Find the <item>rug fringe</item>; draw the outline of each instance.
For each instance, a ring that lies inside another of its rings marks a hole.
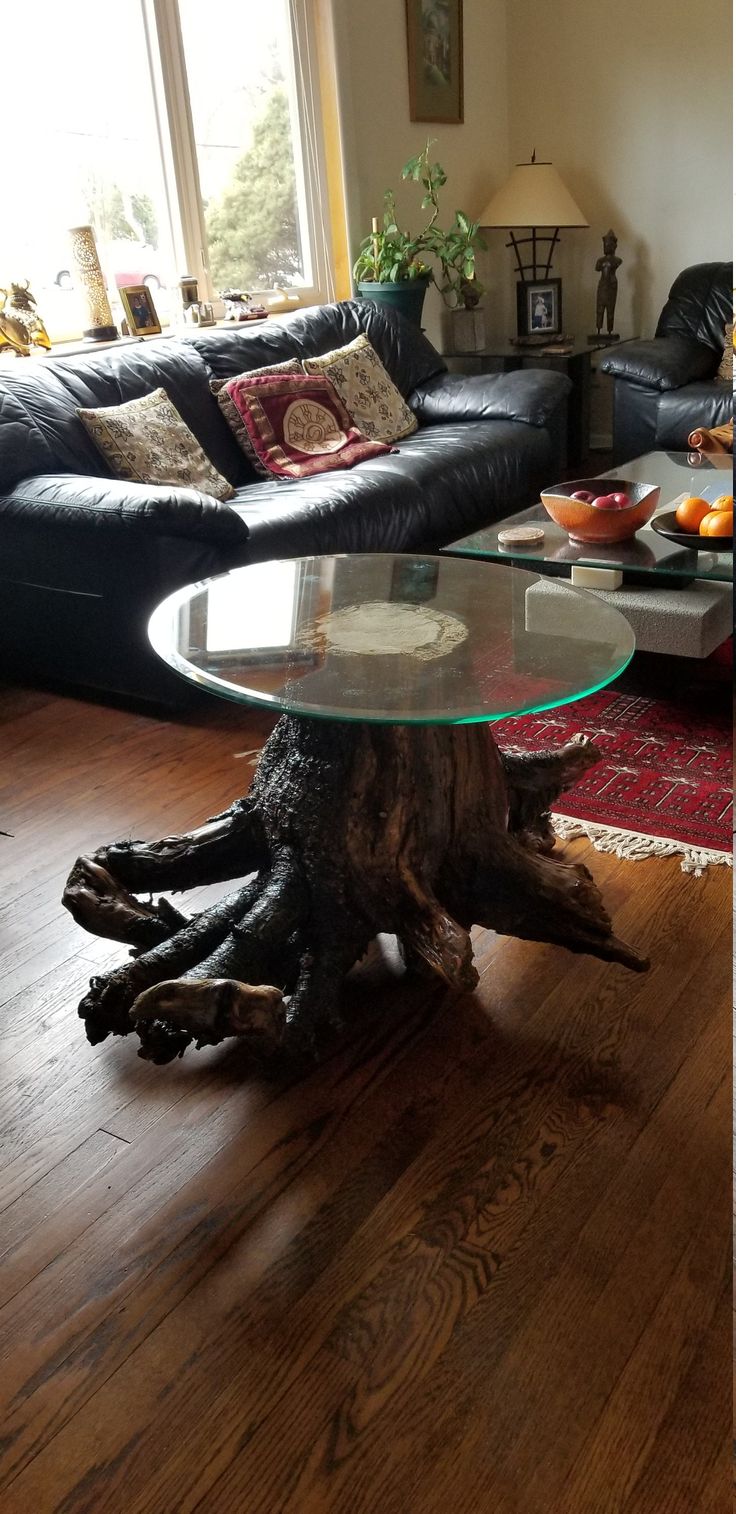
[[[708,866],[719,865],[733,866],[732,852],[706,849],[683,842],[644,834],[586,821],[563,815],[552,814],[552,822],[555,833],[563,842],[585,836],[599,852],[613,854],[623,859],[635,861],[654,856],[659,857],[681,855],[681,870],[699,878]]]

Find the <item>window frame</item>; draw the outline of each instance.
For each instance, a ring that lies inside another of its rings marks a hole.
[[[183,273],[196,277],[202,298],[217,301],[208,265],[206,229],[178,0],[140,0],[148,47],[149,63],[172,243]],[[316,20],[313,0],[287,0],[291,23],[291,76],[288,81],[291,116],[297,129],[294,136],[299,212],[308,237],[311,280],[307,285],[290,286],[285,292],[287,305],[308,305],[334,298],[334,280],[317,52],[314,42]],[[250,290],[263,296],[265,303],[280,303],[280,296],[272,290]]]

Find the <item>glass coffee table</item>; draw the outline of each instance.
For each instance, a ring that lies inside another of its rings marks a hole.
[[[563,578],[594,591],[602,602],[614,603],[633,625],[639,650],[697,658],[707,657],[732,631],[733,551],[695,550],[669,541],[651,522],[626,543],[591,546],[572,542],[563,528],[553,522],[540,502],[529,508],[443,547],[447,555],[511,564],[540,573],[546,580]],[[654,520],[688,493],[712,499],[733,489],[730,457],[698,459],[691,454],[652,452],[599,475],[660,485],[661,494]],[[544,530],[544,541],[533,546],[504,546],[498,533],[515,525],[536,525]]]
[[[474,923],[528,939],[548,941],[641,971],[647,961],[616,936],[591,874],[555,854],[548,807],[599,755],[585,739],[532,756],[499,751],[487,727],[500,717],[564,705],[608,683],[625,668],[635,648],[632,630],[616,609],[562,583],[539,606],[539,575],[459,558],[363,554],[257,564],[187,588],[166,599],[150,621],[152,646],[181,676],[223,698],[281,713],[264,748],[249,793],[194,832],[153,842],[117,842],[74,864],[64,901],[84,928],[127,942],[137,954],[123,967],[95,979],[80,1007],[91,1040],[137,1030],[141,1056],[165,1063],[187,1047],[239,1037],[258,1059],[309,1054],[338,1023],[341,980],[379,932],[397,935],[408,968],[436,976],[461,992],[477,983],[469,931]],[[239,878],[235,891],[190,920],[165,899],[147,903],[136,896],[160,890],[176,891]]]
[[[674,543],[659,534],[651,522],[627,542],[606,546],[573,543],[565,530],[550,519],[541,502],[456,541],[441,550],[453,555],[516,564],[543,574],[566,576],[575,582],[577,568],[619,571],[624,583],[676,587],[697,579],[732,584],[733,560],[731,551],[693,550]],[[655,519],[682,496],[692,494],[714,499],[720,494],[731,490],[731,458],[695,461],[692,454],[651,452],[605,472],[602,476],[660,485],[661,493]],[[505,547],[498,539],[499,532],[513,525],[538,525],[544,528],[544,542],[534,547]]]

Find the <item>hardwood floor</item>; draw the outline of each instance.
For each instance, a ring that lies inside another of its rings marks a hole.
[[[652,971],[643,977],[554,949],[478,933],[479,990],[461,999],[401,974],[389,944],[355,972],[348,987],[353,1030],[322,1066],[284,1087],[250,1076],[237,1047],[212,1048],[160,1069],[137,1059],[132,1040],[88,1046],[74,1010],[92,972],[123,959],[124,949],[84,936],[58,904],[74,856],[119,835],[155,836],[190,827],[247,787],[250,758],[270,723],[221,704],[175,723],[60,697],[9,689],[0,693],[0,827],[2,981],[0,1135],[0,1510],[11,1514],[481,1514],[720,1514],[728,1508],[729,991],[730,878],[723,867],[689,879],[673,859],[629,864],[574,844],[597,875],[623,935],[652,953]]]

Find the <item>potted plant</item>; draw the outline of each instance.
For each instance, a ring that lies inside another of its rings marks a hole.
[[[430,211],[426,226],[414,237],[398,226],[394,191],[387,191],[384,197],[383,228],[374,218],[371,235],[364,239],[353,271],[360,296],[391,304],[419,326],[426,289],[431,281],[436,282],[446,304],[477,302],[483,292],[475,274],[475,247],[486,245],[480,239],[478,224],[458,210],[449,231],[443,231],[438,224],[439,210],[439,192],[447,181],[442,165],[429,161],[432,142],[428,141],[420,153],[408,161],[402,169],[402,180],[410,179],[423,187],[421,209]],[[430,258],[438,263],[441,277],[437,280],[430,264]]]
[[[373,219],[371,235],[364,240],[353,270],[359,294],[364,298],[369,298],[396,307],[413,324],[420,325],[425,293],[431,279],[431,270],[421,256],[421,237],[414,238],[399,228],[396,217],[395,197],[392,191],[386,191],[384,198],[383,226],[380,230],[377,218]]]
[[[478,307],[485,288],[476,273],[476,249],[486,247],[477,221],[472,221],[461,211],[456,211],[454,222],[447,233],[436,227],[429,233],[429,250],[440,264],[441,278],[435,279],[446,307],[447,350],[459,352],[481,350],[485,344],[485,326],[483,312]]]

